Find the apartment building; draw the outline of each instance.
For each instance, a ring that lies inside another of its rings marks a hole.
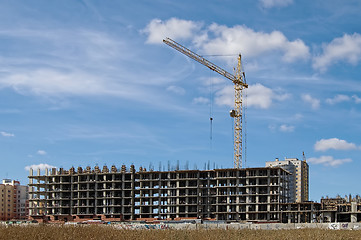
[[[285,158],[285,160],[280,160],[276,157],[275,161],[266,162],[266,167],[281,167],[292,174],[290,178],[289,188],[290,196],[290,202],[295,202],[299,203],[308,201],[309,197],[309,166],[306,160],[300,160],[296,158]]]
[[[353,198],[350,194],[350,196],[343,198],[339,196],[335,198],[321,198],[322,213],[321,217],[323,222],[361,222],[361,199],[358,195]]]
[[[322,198],[320,203],[310,201],[306,202],[296,203],[289,203],[281,204],[282,215],[281,216],[281,222],[284,223],[313,223],[311,222],[328,223],[341,222],[345,223],[348,222],[352,223],[356,223],[361,221],[361,199],[359,195],[352,197],[351,195],[344,198],[338,196],[335,198]]]
[[[0,220],[4,221],[12,219],[27,219],[28,215],[28,186],[20,185],[19,181],[8,179],[3,179],[2,184],[0,184],[0,193],[1,191],[0,200],[1,207],[0,210]]]
[[[133,165],[128,169],[124,165],[118,170],[114,165],[109,169],[105,166],[101,169],[97,166],[92,169],[88,165],[86,169],[79,168],[66,170],[62,169],[46,169],[45,174],[41,174],[39,169],[35,174],[31,169],[29,178],[30,194],[29,207],[31,219],[39,219],[73,221],[88,219],[149,220],[209,219],[231,221],[266,222],[279,222],[281,214],[280,204],[289,202],[289,172],[280,167],[233,169],[197,170],[147,171],[141,167],[137,172]]]

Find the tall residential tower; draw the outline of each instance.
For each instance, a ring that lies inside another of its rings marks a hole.
[[[275,161],[266,162],[266,167],[281,167],[291,173],[289,187],[290,199],[291,202],[303,202],[308,201],[309,197],[309,168],[308,164],[304,158],[304,160],[300,160],[296,158],[285,158],[285,160],[280,160],[276,157]]]
[[[7,179],[3,179],[2,184],[0,184],[0,193],[1,191],[0,200],[1,205],[0,212],[0,220],[6,221],[12,219],[26,219],[28,216],[28,186],[20,185],[20,182],[18,181]]]

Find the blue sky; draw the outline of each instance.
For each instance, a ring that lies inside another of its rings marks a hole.
[[[168,164],[201,169],[209,162],[211,167],[233,167],[233,123],[228,114],[233,105],[233,86],[231,82],[162,43],[162,38],[169,37],[231,72],[237,63],[237,55],[241,52],[248,85],[246,123],[247,142],[246,167],[263,167],[266,161],[285,157],[302,159],[303,150],[310,165],[310,199],[319,201],[320,197],[360,193],[359,178],[361,143],[361,87],[360,83],[361,41],[360,1],[283,0],[235,1],[228,0],[198,1],[174,1],[158,0],[150,1],[42,0],[34,1],[0,0],[0,150],[3,166],[0,170],[0,177],[17,179],[26,184],[29,167],[55,166],[64,168],[123,164],[167,169]],[[214,118],[211,134],[210,117]]]

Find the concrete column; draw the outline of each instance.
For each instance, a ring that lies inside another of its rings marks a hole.
[[[236,189],[235,187],[236,195],[237,195],[236,198],[236,212],[239,213],[240,209],[239,206],[240,202],[239,191],[240,191],[239,184],[239,179],[240,171],[237,171],[236,174],[237,178],[236,179]],[[239,215],[238,213],[236,219],[239,220]]]
[[[292,213],[288,213],[287,217],[288,215],[288,223],[292,223]]]
[[[171,205],[171,198],[169,197],[171,194],[171,190],[169,190],[170,186],[170,173],[168,173],[167,188],[166,192],[167,190],[167,217],[168,219],[171,218],[170,214],[169,214],[171,210],[170,203]]]
[[[176,195],[177,196],[176,199],[176,217],[179,217],[179,203],[180,205],[179,198],[180,194],[179,187],[180,183],[179,185],[179,173],[177,173],[176,186],[177,186]]]
[[[350,219],[351,217],[351,223],[356,223],[357,221],[357,213],[351,213]]]

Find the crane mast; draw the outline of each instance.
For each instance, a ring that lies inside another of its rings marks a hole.
[[[242,69],[241,59],[241,55],[238,56],[238,63],[235,75],[232,74],[214,64],[203,57],[195,53],[171,39],[167,38],[163,40],[164,43],[182,53],[212,70],[229,79],[234,83],[235,101],[234,105],[234,109],[230,111],[230,115],[234,120],[234,168],[242,168],[242,164],[243,136],[242,132],[243,114],[243,107],[242,103],[243,95],[243,89],[248,87],[245,81],[245,75]]]

